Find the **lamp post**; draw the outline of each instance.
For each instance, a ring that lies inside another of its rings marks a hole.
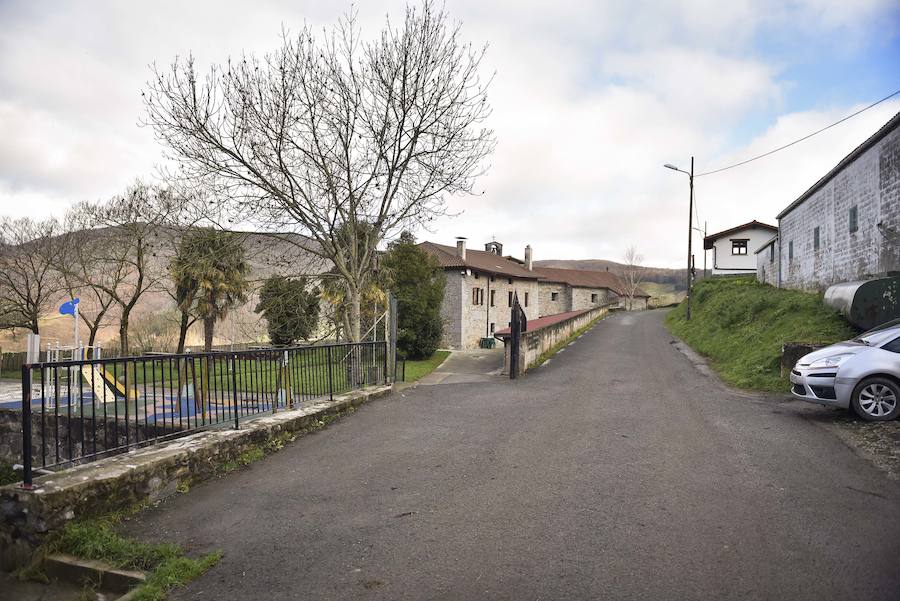
[[[689,178],[689,210],[688,233],[687,270],[686,278],[687,282],[687,291],[686,320],[690,321],[691,315],[691,288],[692,248],[692,234],[693,228],[692,224],[693,210],[693,186],[694,158],[692,155],[690,172],[682,170],[671,164],[665,164],[664,167],[670,169],[686,174]]]

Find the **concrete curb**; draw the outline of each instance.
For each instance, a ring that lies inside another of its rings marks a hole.
[[[0,488],[0,568],[7,570],[27,563],[34,552],[48,536],[73,519],[121,510],[170,496],[182,488],[222,473],[225,466],[237,462],[244,453],[278,439],[285,440],[319,426],[326,418],[337,415],[377,398],[390,394],[392,386],[381,386],[355,391],[297,409],[284,411],[245,422],[240,429],[215,429],[199,432],[155,446],[138,449],[35,479],[36,490],[29,491],[10,484]]]

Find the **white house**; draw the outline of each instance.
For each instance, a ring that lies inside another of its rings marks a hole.
[[[712,275],[730,275],[757,274],[757,259],[754,252],[769,241],[779,230],[774,226],[754,221],[713,234],[704,237],[704,250],[712,250]]]

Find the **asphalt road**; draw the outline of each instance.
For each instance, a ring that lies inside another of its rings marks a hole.
[[[835,412],[804,404],[765,399],[723,390],[673,347],[659,311],[612,316],[542,367],[517,382],[497,381],[419,387],[374,403],[325,430],[302,439],[244,470],[198,486],[144,514],[129,530],[145,539],[179,542],[192,552],[223,549],[225,558],[206,575],[171,596],[175,599],[519,599],[779,599],[851,600],[900,599],[900,483],[887,478],[822,426]]]

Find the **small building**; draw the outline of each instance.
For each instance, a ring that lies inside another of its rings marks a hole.
[[[754,220],[750,222],[704,237],[704,251],[712,249],[712,264],[711,275],[742,275],[753,274],[757,272],[757,259],[754,255],[754,251],[771,239],[778,231],[777,227]]]
[[[778,235],[776,234],[760,247],[754,251],[756,259],[756,272],[758,281],[777,287],[778,277]]]
[[[777,267],[775,284],[782,287],[812,290],[822,290],[835,283],[868,279],[900,270],[900,113],[898,113],[788,206],[778,215],[779,235],[775,242],[777,248],[769,253]],[[770,271],[765,271],[766,281],[771,278]]]
[[[626,286],[616,274],[608,271],[602,271],[538,267],[534,268],[539,277],[539,312],[541,317],[558,314],[595,308],[601,306],[608,305],[636,310],[647,309],[650,295],[641,290],[637,290],[631,303],[627,302]]]
[[[508,327],[514,295],[517,295],[528,320],[537,319],[539,315],[539,298],[538,275],[533,271],[531,246],[526,246],[524,262],[502,256],[503,248],[500,242],[487,242],[484,251],[466,249],[466,238],[457,238],[455,247],[425,241],[418,245],[435,258],[446,273],[446,288],[441,310],[443,325],[442,347],[453,349],[478,349],[481,338],[492,338],[495,331]]]

